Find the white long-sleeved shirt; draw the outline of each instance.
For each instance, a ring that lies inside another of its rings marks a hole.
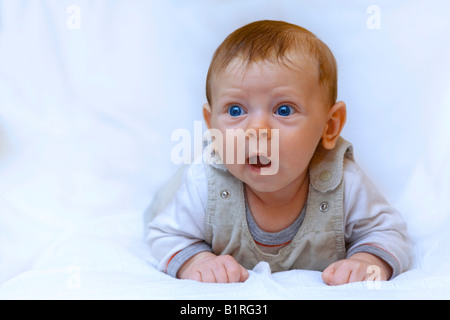
[[[393,277],[404,271],[409,265],[409,249],[406,225],[399,212],[390,205],[356,163],[350,159],[345,159],[343,176],[344,184],[344,230],[347,253],[348,257],[358,252],[367,252],[378,256],[388,263],[393,269]],[[204,221],[208,196],[207,174],[205,168],[208,164],[191,164],[184,174],[180,186],[163,212],[157,215],[148,225],[147,240],[153,255],[159,262],[158,269],[176,276],[177,269],[187,260],[198,252],[210,250],[204,240]]]

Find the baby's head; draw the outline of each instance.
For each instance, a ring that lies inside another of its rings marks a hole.
[[[207,102],[204,106],[203,113],[207,126],[220,134],[221,142],[216,148],[228,170],[239,179],[255,189],[268,192],[279,190],[296,179],[305,179],[309,163],[319,142],[328,150],[334,147],[345,122],[346,111],[344,102],[336,102],[337,94],[337,70],[335,58],[328,47],[312,33],[301,27],[281,21],[257,21],[240,28],[228,36],[215,52],[208,72],[206,88]],[[262,178],[262,169],[271,173]],[[240,153],[244,158],[239,159]],[[262,140],[266,142],[264,147]]]
[[[217,75],[226,70],[237,58],[244,68],[252,63],[264,61],[282,64],[296,68],[296,59],[301,58],[305,59],[316,67],[318,80],[323,90],[322,96],[326,97],[325,106],[330,108],[337,100],[337,66],[334,56],[326,44],[309,31],[299,26],[281,21],[262,20],[254,22],[239,28],[228,36],[216,50],[210,65],[206,83],[206,95],[208,103],[212,106],[212,97],[214,89],[214,80]]]

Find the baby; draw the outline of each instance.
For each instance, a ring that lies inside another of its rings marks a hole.
[[[203,107],[204,120],[211,133],[211,142],[204,151],[204,161],[184,167],[158,195],[147,213],[147,239],[153,255],[159,262],[159,269],[175,277],[206,282],[243,282],[250,276],[248,271],[261,261],[266,261],[274,272],[296,269],[321,270],[323,281],[331,286],[365,280],[389,280],[405,270],[409,263],[406,227],[399,213],[390,206],[354,161],[352,145],[340,136],[346,120],[346,104],[337,100],[337,69],[335,59],[329,48],[312,33],[298,26],[280,21],[257,21],[240,28],[228,36],[215,52],[208,73],[206,85],[207,102]]]

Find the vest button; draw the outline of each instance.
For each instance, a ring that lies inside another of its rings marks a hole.
[[[228,190],[225,190],[221,191],[221,197],[226,200],[230,198],[231,195],[229,191]]]
[[[321,203],[319,207],[319,210],[322,212],[327,212],[329,208],[328,202],[325,201]]]
[[[328,170],[323,171],[320,175],[319,178],[322,182],[326,182],[330,180],[332,176],[332,173]]]

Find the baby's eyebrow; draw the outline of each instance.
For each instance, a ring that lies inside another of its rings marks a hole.
[[[273,88],[272,92],[275,94],[279,94],[292,95],[298,94],[298,90],[294,89],[291,87],[286,86],[284,87],[279,87]]]
[[[242,99],[245,98],[245,90],[244,90],[240,88],[229,88],[219,91],[217,94],[217,98],[220,99],[226,97],[238,98]]]
[[[229,92],[234,93],[234,92],[238,92],[238,93],[243,91],[243,89],[238,87],[231,87],[233,88],[229,88],[222,90],[227,93]]]

